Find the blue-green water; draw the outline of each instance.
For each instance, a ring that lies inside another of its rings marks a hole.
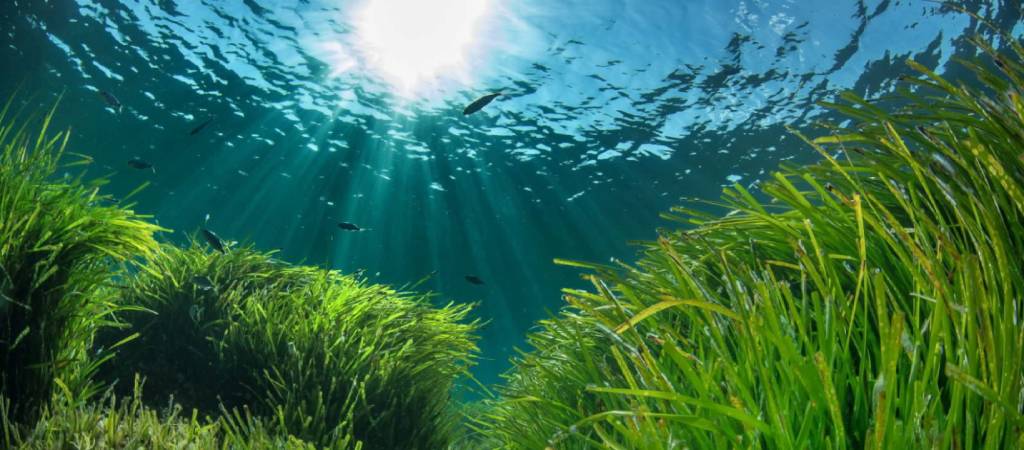
[[[577,270],[552,265],[553,257],[597,261],[632,258],[629,240],[653,238],[656,227],[667,225],[657,217],[684,196],[713,198],[726,183],[754,184],[782,161],[813,161],[812,153],[786,132],[786,127],[807,128],[825,113],[814,104],[848,89],[872,98],[890,92],[908,57],[944,72],[951,57],[974,51],[965,38],[986,30],[969,16],[927,1],[721,0],[360,0],[141,0],[137,1],[5,0],[0,8],[1,94],[32,106],[51,105],[62,95],[57,125],[73,127],[71,150],[95,157],[95,174],[113,174],[109,193],[123,196],[146,181],[152,184],[137,196],[138,208],[175,232],[166,238],[181,241],[204,224],[226,238],[280,250],[282,259],[362,272],[372,280],[401,286],[435,273],[421,288],[439,292],[438,301],[480,302],[476,315],[485,321],[477,378],[493,384],[533,323],[561,306],[560,288],[581,285]],[[962,6],[1020,35],[1020,1],[974,1]],[[463,117],[462,108],[476,97],[498,89],[505,94],[476,114]],[[132,169],[127,162],[136,156],[154,165],[153,170]],[[99,91],[111,92],[123,106],[118,110],[105,102]],[[369,229],[353,233],[337,228],[339,220]],[[467,283],[466,275],[480,276],[485,285]]]

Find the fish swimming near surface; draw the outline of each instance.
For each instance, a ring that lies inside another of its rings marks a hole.
[[[210,245],[213,248],[223,254],[226,254],[226,249],[224,244],[222,240],[213,232],[206,228],[202,228],[201,231],[205,239]]]
[[[128,166],[134,169],[141,170],[152,170],[153,173],[155,173],[155,167],[150,163],[140,158],[136,157],[128,161]]]
[[[466,275],[465,277],[466,281],[472,284],[477,285],[483,285],[484,281],[480,278],[478,276],[472,275]]]
[[[503,94],[499,92],[494,92],[496,93],[491,93],[478,98],[465,107],[463,111],[463,115],[469,115],[474,113],[480,110],[499,96]]]
[[[365,231],[369,229],[362,228],[355,224],[347,222],[339,222],[338,227],[343,230],[350,231]]]
[[[121,112],[123,105],[119,100],[119,99],[112,94],[106,91],[100,90],[99,94],[104,100],[107,104],[118,112]]]
[[[205,128],[214,120],[213,118],[209,118],[191,130],[189,134],[193,136],[199,133]]]

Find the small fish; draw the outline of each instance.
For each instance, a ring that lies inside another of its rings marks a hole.
[[[338,227],[343,230],[350,231],[364,231],[364,229],[360,227],[355,224],[347,222],[339,222]]]
[[[128,161],[128,166],[134,169],[141,170],[148,170],[146,169],[152,170],[155,174],[155,169],[152,164],[140,158],[136,157]]]
[[[465,276],[466,281],[472,284],[477,285],[483,285],[484,281],[480,278],[478,276],[472,275],[469,275]]]
[[[202,227],[201,231],[204,237],[211,247],[225,255],[226,253],[226,249],[221,239],[214,233],[208,229]]]
[[[469,115],[478,111],[494,100],[498,96],[503,95],[499,92],[489,94],[485,95],[475,100],[465,107],[463,111],[463,115]]]
[[[214,120],[213,118],[209,118],[191,130],[189,134],[193,136],[197,134],[203,130],[206,127]]]
[[[118,112],[121,112],[123,105],[114,95],[106,91],[100,90],[99,94],[104,100],[107,104]]]
[[[198,275],[191,278],[192,283],[198,288],[203,291],[209,291],[215,288],[213,282],[209,278],[205,276],[200,276]]]

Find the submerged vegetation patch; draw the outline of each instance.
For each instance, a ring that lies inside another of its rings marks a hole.
[[[322,447],[338,442],[362,442],[385,448],[438,448],[447,444],[452,418],[447,408],[453,381],[471,363],[476,323],[465,323],[468,305],[430,306],[425,296],[402,293],[330,270],[285,264],[250,248],[235,249],[224,254],[195,245],[186,249],[165,245],[119,288],[120,304],[139,308],[119,314],[127,331],[138,333],[138,337],[116,348],[115,364],[103,365],[100,378],[117,384],[120,395],[131,395],[132,377],[137,373],[147,378],[144,399],[153,406],[175,402],[211,415],[223,410],[244,410],[266,419],[278,430]],[[102,342],[116,342],[125,336],[109,330]]]
[[[811,167],[785,168],[762,185],[763,200],[738,185],[726,189],[723,200],[676,208],[664,217],[684,225],[645,245],[638,263],[609,266],[562,261],[588,270],[593,290],[565,290],[569,307],[528,338],[536,349],[517,358],[504,386],[475,425],[482,448],[604,448],[637,449],[712,448],[1024,448],[1024,266],[1024,115],[1022,47],[1010,38],[1011,53],[1003,54],[977,41],[995,66],[972,61],[959,62],[977,76],[981,89],[954,84],[910,61],[923,76],[905,81],[899,109],[885,110],[849,94],[832,107],[856,122],[806,142],[821,154],[822,162]],[[729,214],[707,213],[708,205]]]
[[[140,383],[136,383],[132,396],[118,397],[109,391],[96,401],[85,403],[68,402],[66,398],[58,397],[43,412],[33,427],[19,427],[5,421],[3,429],[6,447],[27,450],[48,450],[60,448],[72,448],[84,450],[120,448],[129,449],[209,449],[228,448],[262,450],[280,449],[313,450],[317,447],[296,437],[270,430],[266,421],[249,416],[229,416],[211,421],[197,414],[197,410],[187,411],[177,404],[171,403],[158,408],[149,406],[142,399]],[[350,442],[339,442],[326,448],[334,449],[359,448]]]
[[[8,399],[8,419],[26,423],[33,421],[58,386],[65,392],[81,395],[90,392],[89,373],[103,361],[88,358],[93,334],[115,308],[109,293],[101,288],[112,277],[117,263],[150,253],[157,247],[152,234],[160,229],[133,212],[130,205],[115,203],[98,192],[105,179],[86,181],[80,176],[55,180],[54,175],[60,170],[88,163],[84,155],[72,162],[62,162],[68,134],[64,132],[49,134],[48,128],[53,112],[34,118],[41,122],[37,135],[28,131],[30,120],[19,121],[12,118],[9,102],[0,113],[0,391]]]

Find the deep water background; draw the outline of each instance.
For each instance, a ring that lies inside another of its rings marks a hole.
[[[488,322],[481,335],[482,359],[474,374],[485,383],[494,383],[533,323],[561,307],[560,288],[582,285],[576,270],[551,264],[554,257],[602,262],[612,258],[631,260],[635,251],[626,241],[654,238],[660,214],[684,197],[714,198],[728,183],[754,184],[782,161],[811,162],[814,156],[785,130],[789,126],[805,130],[825,114],[816,104],[846,89],[873,98],[892,90],[909,57],[944,72],[952,57],[974,54],[966,38],[987,30],[969,16],[927,1],[723,0],[489,0],[495,11],[480,27],[478,41],[466,56],[468,77],[437,81],[418,95],[401,95],[366,66],[340,70],[329,49],[351,46],[353,29],[347,18],[360,2],[333,0],[279,1],[234,0],[44,1],[0,1],[0,96],[17,95],[16,106],[49,107],[61,96],[57,125],[74,129],[70,149],[95,158],[91,173],[112,175],[108,192],[121,197],[145,182],[152,183],[135,198],[139,209],[175,232],[165,238],[182,241],[204,224],[229,240],[252,241],[263,249],[280,249],[281,259],[357,271],[376,281],[402,286],[434,273],[420,288],[438,292],[437,301],[479,302],[477,316]],[[1022,30],[1020,1],[961,2],[961,6],[1020,36]],[[497,88],[507,93],[478,114],[463,118],[461,108],[476,96]],[[119,113],[102,102],[98,90],[114,93],[124,105]],[[125,163],[136,156],[154,164],[155,171],[133,170]],[[371,230],[350,234],[336,228],[337,221],[353,222]],[[194,136],[188,132],[209,117],[214,121]],[[468,274],[479,275],[486,285],[466,283]]]

